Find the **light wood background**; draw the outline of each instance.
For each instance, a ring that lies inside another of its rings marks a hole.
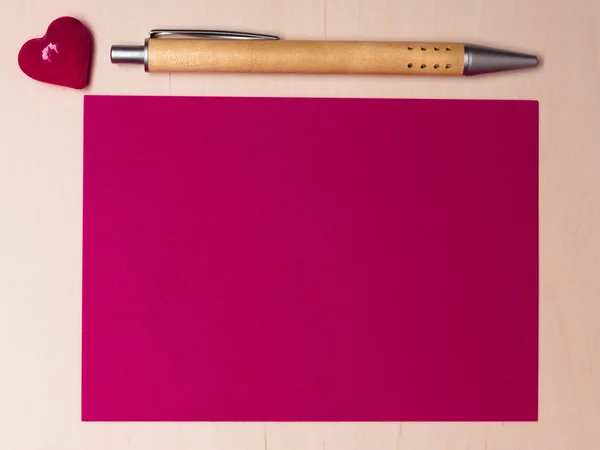
[[[595,0],[107,0],[0,0],[3,33],[0,39],[0,335],[0,450],[172,449],[329,450],[558,449],[600,449],[600,2]],[[84,93],[105,94],[412,97],[532,99],[540,100],[540,304],[540,386],[539,423],[461,423],[281,424],[137,423],[105,424],[80,422],[80,358],[82,163],[82,101]],[[163,27],[224,28],[278,34],[285,38],[346,39],[447,40],[469,41],[537,53],[544,58],[544,67],[536,71],[481,78],[401,78],[325,76],[193,75],[144,74],[142,68],[110,65],[110,44],[141,43],[149,29]],[[69,14],[86,22],[96,38],[92,85],[83,93],[34,82],[19,71],[16,54],[24,41],[43,34],[51,19]]]

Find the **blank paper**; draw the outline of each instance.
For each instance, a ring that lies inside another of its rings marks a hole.
[[[538,375],[538,103],[533,101],[87,96],[85,100],[84,148],[82,418],[87,421],[537,421]]]

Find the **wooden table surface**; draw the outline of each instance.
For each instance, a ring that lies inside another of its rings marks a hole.
[[[599,449],[600,440],[600,204],[600,2],[593,0],[174,0],[53,0],[1,1],[2,32],[1,46],[0,146],[0,448],[4,450],[165,449],[340,450],[545,449]],[[278,424],[80,423],[82,147],[82,107],[85,94],[113,94],[457,98],[532,99],[540,101],[540,394],[538,423],[442,423]],[[538,53],[545,62],[539,70],[482,78],[357,77],[331,76],[148,75],[139,67],[110,65],[110,44],[141,43],[150,28],[163,27],[230,29],[278,34],[285,38],[344,39],[445,40],[467,41]],[[17,63],[18,48],[29,38],[43,35],[50,20],[68,14],[86,22],[96,37],[92,84],[83,92],[51,86],[32,81],[20,72]]]

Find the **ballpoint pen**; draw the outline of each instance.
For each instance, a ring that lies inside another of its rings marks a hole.
[[[181,72],[327,74],[435,75],[446,76],[466,76],[536,67],[538,63],[538,56],[463,43],[449,42],[337,41],[297,40],[280,40],[278,36],[239,32],[204,30],[178,30],[158,29],[150,32],[143,45],[112,45],[110,55],[112,63],[127,63],[144,65],[145,72]]]

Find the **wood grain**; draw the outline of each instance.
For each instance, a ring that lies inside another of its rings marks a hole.
[[[148,67],[150,72],[274,73],[289,74],[366,74],[460,76],[464,70],[464,48],[462,44],[437,42],[429,43],[415,42],[409,43],[362,41],[272,40],[241,41],[210,39],[167,39],[155,38],[148,41],[149,56]]]

